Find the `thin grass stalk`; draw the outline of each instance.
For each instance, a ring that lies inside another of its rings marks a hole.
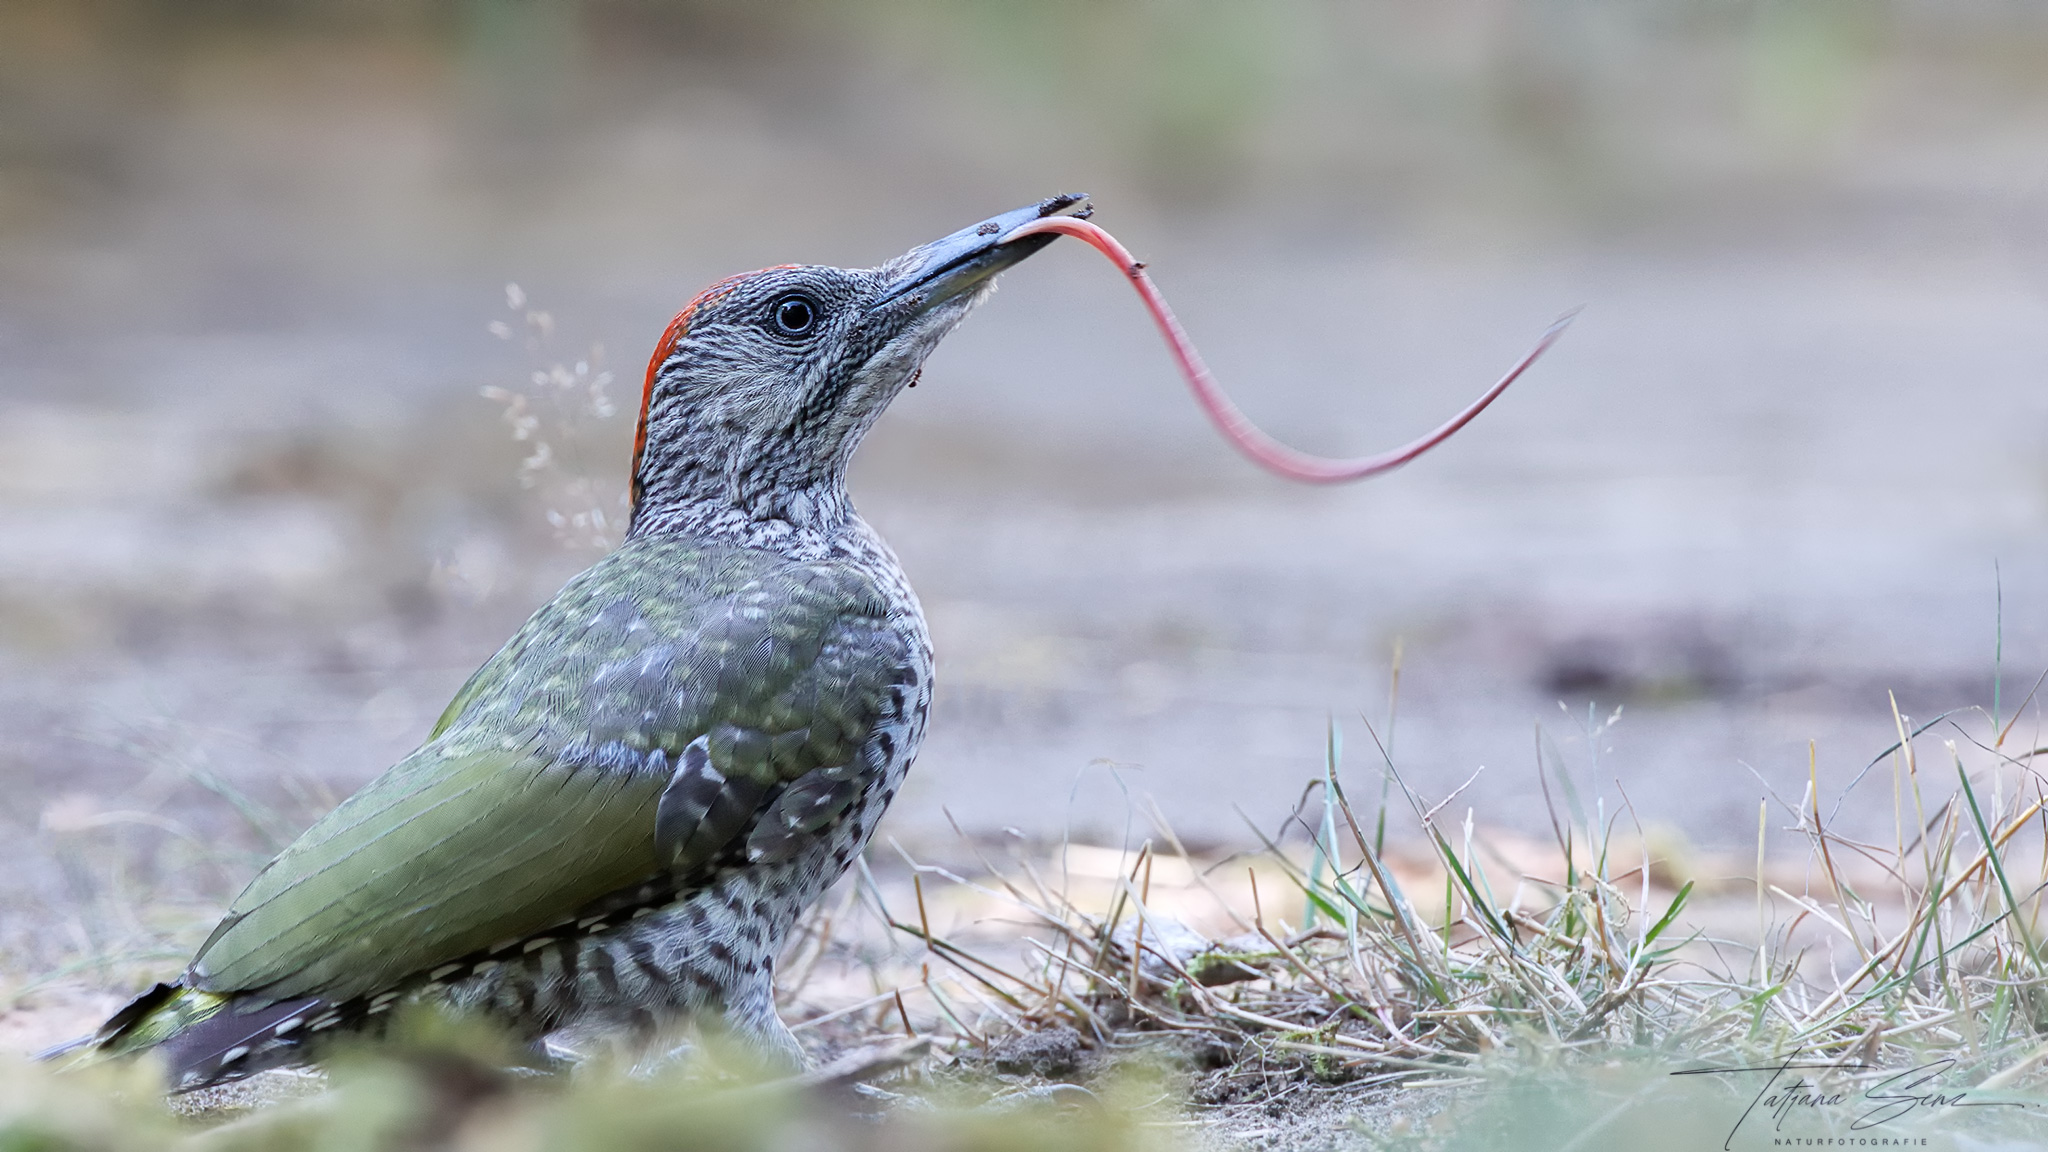
[[[1102,927],[1097,949],[1091,962],[1091,967],[1104,968],[1111,939],[1125,908],[1127,888],[1119,888]],[[1144,866],[1151,853],[1151,843],[1149,838],[1141,847],[1132,865],[1129,879],[1135,881],[1140,868]]]
[[[1309,965],[1284,941],[1274,935],[1265,925],[1262,915],[1257,910],[1259,906],[1255,873],[1251,873],[1253,880],[1253,889],[1256,929],[1292,967],[1329,997],[1334,1007],[1360,1019],[1368,1018],[1368,1013],[1358,1001],[1335,988],[1324,976]]]
[[[1760,802],[1757,835],[1756,869],[1755,873],[1757,940],[1756,953],[1757,979],[1760,984],[1768,984],[1770,980],[1768,953],[1768,928],[1765,911],[1765,873],[1768,808],[1766,803]]]
[[[2048,669],[2045,670],[2016,709],[2011,719],[2006,722],[2003,728],[1998,729],[1993,748],[2001,749],[2010,732],[2042,686],[2044,681],[2048,681]]]
[[[2020,907],[2005,872],[2003,861],[1985,821],[1960,757],[1951,742],[1949,746],[1956,766],[1960,786],[1984,847],[1984,855],[2003,895],[2017,935],[2036,971],[2041,969],[2041,954],[2020,915]]]
[[[1340,790],[1338,794],[1339,807],[1369,869],[1392,911],[1392,917],[1406,944],[1405,952],[1394,952],[1437,1003],[1447,1004],[1451,1002],[1443,984],[1443,974],[1432,967],[1435,957],[1433,953],[1426,958],[1417,936],[1417,918],[1378,854],[1365,841],[1354,815]]]
[[[1144,799],[1157,832],[1163,837],[1186,867],[1194,880],[1216,903],[1221,910],[1243,931],[1250,931],[1250,925],[1222,894],[1209,881],[1206,870],[1197,867],[1191,855],[1158,807],[1156,800],[1148,795]]]
[[[1051,996],[1050,990],[1005,969],[941,937],[927,937],[922,928],[892,919],[887,921],[889,927],[924,941],[933,954],[949,961],[958,969],[976,979],[1011,1002],[1015,1007],[1022,1009],[1024,1005],[1007,991],[989,981],[974,970],[978,967],[1010,981],[1036,995]]]
[[[1394,641],[1390,675],[1388,709],[1386,725],[1387,733],[1381,746],[1383,754],[1391,761],[1398,707],[1404,651],[1403,639],[1397,636]],[[1381,777],[1381,791],[1374,842],[1375,852],[1384,853],[1388,803],[1391,780],[1384,772]]]
[[[1142,890],[1136,902],[1137,911],[1131,953],[1130,978],[1129,983],[1133,999],[1141,998],[1142,994],[1140,966],[1144,948],[1144,935],[1146,924],[1145,907],[1150,898],[1152,871],[1150,851],[1151,843],[1148,839],[1145,846],[1144,863],[1144,878]]]
[[[1322,872],[1327,863],[1334,873],[1336,866],[1334,859],[1325,858],[1326,845],[1335,847],[1332,805],[1332,789],[1340,754],[1339,731],[1333,716],[1327,721],[1325,758],[1321,815],[1317,825],[1317,834],[1311,837],[1311,854],[1307,890],[1311,892],[1320,885]],[[1317,909],[1314,900],[1305,900],[1302,924],[1305,929],[1314,928]]]
[[[966,1023],[932,980],[928,964],[923,966],[921,983],[926,992],[945,1019],[964,1037],[978,1046],[986,1047],[986,1040],[973,1028]]]
[[[1809,786],[1816,798],[1813,813],[1814,838],[1818,843],[1825,871],[1838,906],[1841,910],[1846,931],[1857,950],[1859,961],[1866,961],[1870,958],[1859,933],[1848,927],[1850,908],[1828,846],[1828,836],[1822,824],[1818,809],[1817,772],[1817,743],[1809,740]]]

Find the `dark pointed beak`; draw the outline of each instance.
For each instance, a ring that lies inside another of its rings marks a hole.
[[[1032,220],[1065,213],[1085,218],[1093,212],[1085,195],[1063,194],[1003,214],[914,249],[884,266],[890,281],[871,306],[878,309],[911,296],[923,298],[919,312],[974,289],[998,273],[1042,249],[1057,236],[1050,234],[1031,235],[1006,244],[999,242],[1005,234]]]

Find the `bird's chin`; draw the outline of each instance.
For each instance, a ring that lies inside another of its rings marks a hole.
[[[943,299],[932,302],[912,323],[905,334],[921,342],[927,352],[934,347],[972,311],[993,294],[997,282],[993,274],[958,290]]]
[[[869,391],[891,398],[915,376],[926,358],[967,315],[994,291],[994,279],[990,278],[945,299],[926,305],[870,358],[860,374],[871,381]]]

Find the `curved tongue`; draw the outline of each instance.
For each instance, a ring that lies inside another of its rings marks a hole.
[[[1555,321],[1532,348],[1501,379],[1458,414],[1434,430],[1404,446],[1380,454],[1351,458],[1320,457],[1293,449],[1262,431],[1234,405],[1212,376],[1142,265],[1107,231],[1086,220],[1069,216],[1050,216],[1026,222],[1000,236],[1003,244],[1035,235],[1062,234],[1084,240],[1118,265],[1127,274],[1166,340],[1199,405],[1229,443],[1254,462],[1279,475],[1302,482],[1333,483],[1362,479],[1401,467],[1447,439],[1484,410],[1554,343],[1575,316],[1576,309]]]

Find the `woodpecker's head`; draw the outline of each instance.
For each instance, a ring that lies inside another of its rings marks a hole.
[[[1023,223],[1084,205],[1082,196],[1058,196],[969,227],[868,270],[787,264],[727,278],[698,295],[672,321],[649,362],[632,472],[633,534],[679,527],[808,528],[845,513],[845,466],[862,437],[939,342],[991,289],[996,274],[1042,248],[1055,237],[1037,234],[1003,245],[999,238]]]

